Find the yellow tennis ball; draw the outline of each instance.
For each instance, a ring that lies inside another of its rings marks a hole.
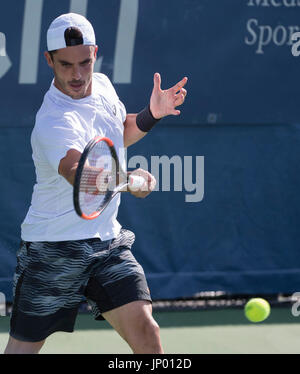
[[[270,305],[265,299],[261,298],[251,298],[246,304],[244,309],[246,317],[247,317],[249,321],[254,322],[254,323],[261,322],[268,318],[269,315],[271,310]]]

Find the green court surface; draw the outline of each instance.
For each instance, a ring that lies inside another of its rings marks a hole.
[[[205,310],[195,311],[165,312],[155,312],[154,316],[161,328],[161,335],[165,352],[169,354],[300,354],[300,317],[293,317],[290,307],[281,308],[273,308],[270,316],[267,321],[257,324],[250,323],[245,318],[242,309]],[[97,322],[88,314],[79,314],[77,320],[75,332],[71,334],[58,332],[49,337],[41,351],[42,354],[126,354],[131,352],[127,345],[111,327],[105,321]],[[8,338],[9,322],[9,317],[0,317],[0,351],[3,352]]]

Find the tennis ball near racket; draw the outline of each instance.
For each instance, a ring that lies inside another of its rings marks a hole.
[[[271,310],[270,305],[265,299],[261,298],[251,298],[246,304],[244,309],[245,313],[245,315],[249,321],[254,322],[254,323],[261,322],[268,318],[269,315]]]

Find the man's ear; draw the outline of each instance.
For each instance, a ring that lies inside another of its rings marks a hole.
[[[48,53],[50,52],[45,51],[44,54],[45,57],[48,65],[49,67],[53,68],[53,62],[50,54]]]
[[[94,54],[95,60],[97,58],[98,48],[97,44],[95,47]]]

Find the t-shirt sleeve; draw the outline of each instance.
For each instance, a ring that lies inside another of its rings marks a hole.
[[[55,171],[58,171],[59,164],[61,160],[65,157],[67,153],[70,149],[74,149],[82,153],[84,149],[85,145],[83,139],[78,130],[74,129],[71,123],[63,119],[61,123],[55,123],[46,129],[41,126],[36,128],[35,135],[35,140],[38,145],[40,151]]]

